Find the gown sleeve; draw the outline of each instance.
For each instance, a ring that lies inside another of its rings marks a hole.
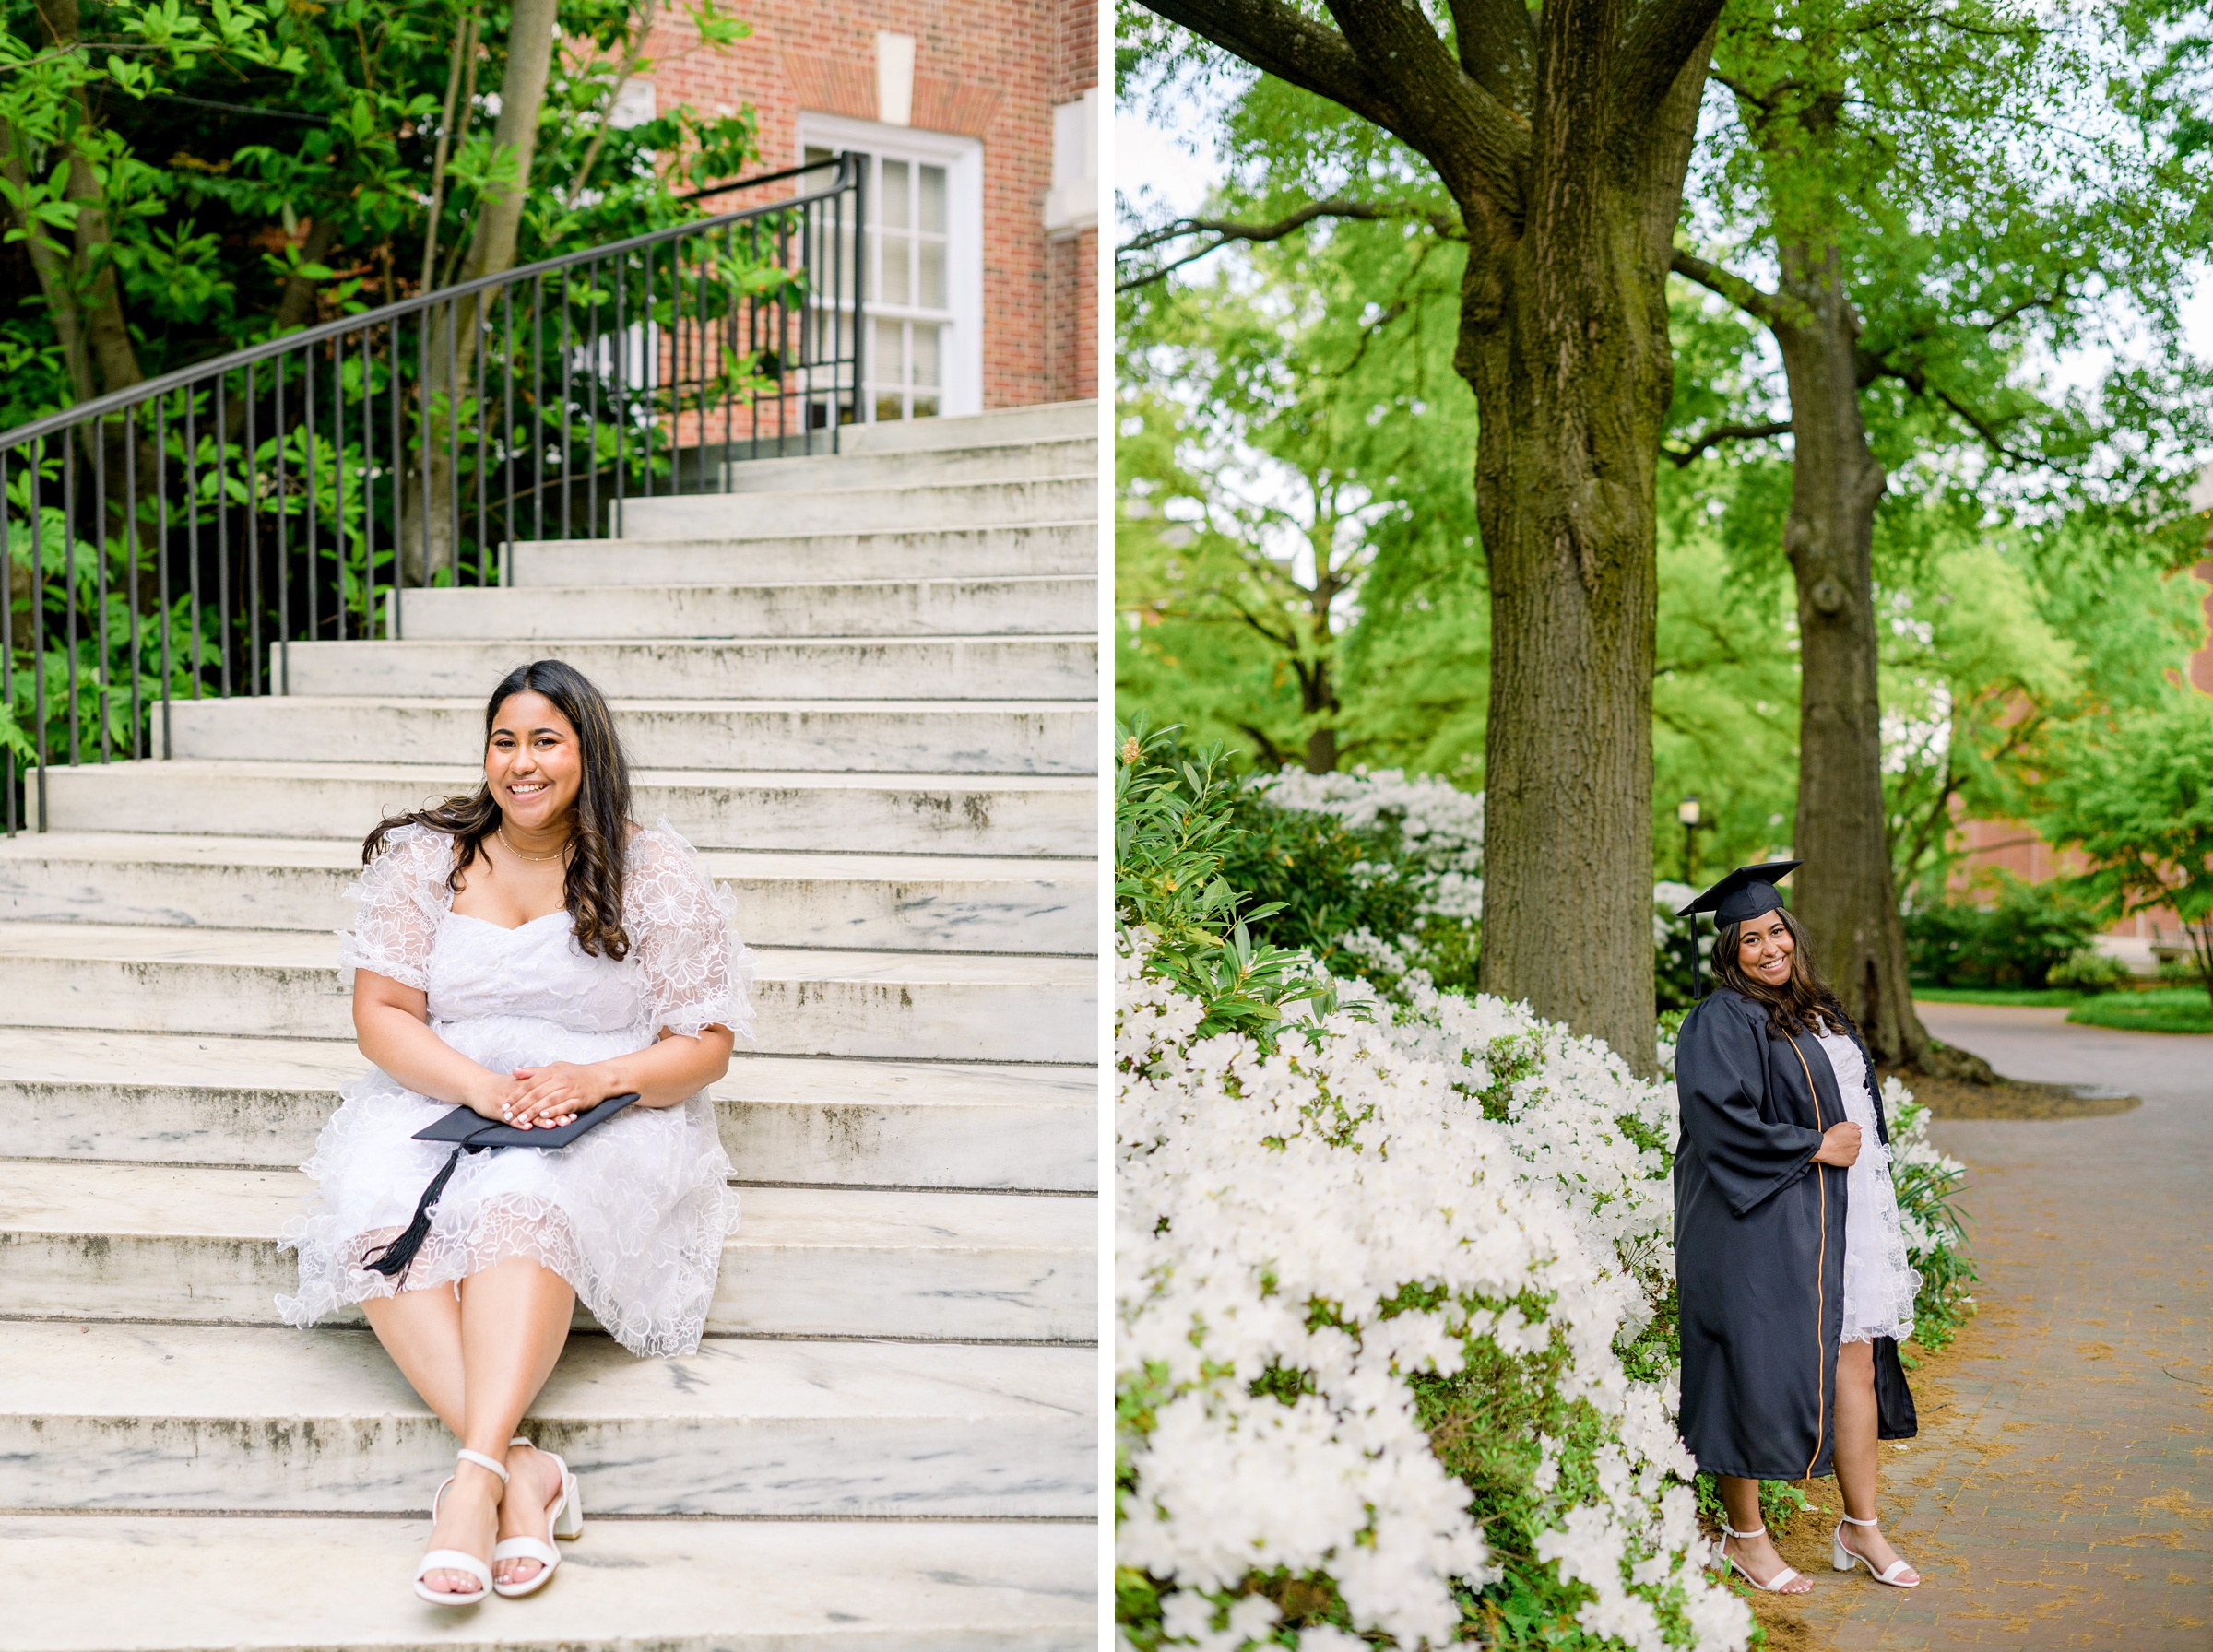
[[[353,972],[363,969],[418,990],[427,990],[430,957],[438,926],[452,899],[446,882],[452,865],[451,837],[412,823],[389,833],[379,855],[345,892],[345,898],[359,904],[353,929],[340,932],[340,985],[350,987]]]
[[[706,874],[690,845],[665,824],[639,835],[627,901],[635,920],[628,923],[645,980],[651,1026],[694,1038],[709,1026],[720,1025],[749,1042],[754,1035],[754,1017],[751,998],[755,960],[735,934],[735,899]]]
[[[1821,1143],[1821,1132],[1797,1124],[1766,1119],[1760,1107],[1765,1090],[1764,1032],[1718,1000],[1713,999],[1684,1021],[1676,1055],[1677,1083],[1683,1135],[1696,1147],[1733,1213],[1741,1218],[1805,1174]]]

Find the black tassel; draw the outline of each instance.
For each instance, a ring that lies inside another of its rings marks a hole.
[[[432,1228],[432,1214],[464,1150],[480,1150],[456,1145],[448,1161],[424,1190],[409,1225],[393,1240],[381,1246],[373,1261],[365,1256],[361,1266],[388,1277],[396,1276],[403,1288],[408,1268]]]

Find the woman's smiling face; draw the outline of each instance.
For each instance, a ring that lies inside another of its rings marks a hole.
[[[547,697],[532,690],[513,694],[498,708],[486,750],[485,775],[493,797],[507,823],[531,833],[554,830],[570,813],[581,786],[582,761],[576,730]]]
[[[1772,986],[1782,986],[1790,978],[1794,941],[1781,910],[1774,910],[1743,922],[1738,927],[1737,955],[1740,967],[1753,978]]]

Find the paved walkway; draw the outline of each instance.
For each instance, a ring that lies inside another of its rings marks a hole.
[[[2019,1080],[2125,1087],[2145,1102],[2125,1115],[2069,1121],[1959,1121],[1935,1127],[1937,1140],[1970,1166],[1968,1195],[1982,1312],[1951,1350],[1924,1365],[1915,1384],[1923,1430],[1905,1451],[1885,1450],[1885,1526],[1928,1581],[1901,1593],[1828,1570],[1825,1538],[1799,1537],[1792,1558],[1818,1581],[1800,1634],[1779,1634],[1777,1642],[1838,1648],[2128,1648],[2130,1652],[2207,1652],[2213,1647],[2213,1037],[2116,1032],[2065,1024],[2063,1011],[1923,1005],[1931,1032]]]

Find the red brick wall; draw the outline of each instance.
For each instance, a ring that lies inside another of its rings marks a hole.
[[[688,18],[676,14],[657,26],[649,53],[659,107],[683,102],[714,113],[750,104],[758,112],[764,171],[794,164],[800,111],[876,120],[875,33],[882,29],[916,38],[912,126],[979,138],[983,147],[983,404],[988,409],[1095,394],[1095,230],[1069,242],[1094,248],[1089,257],[1064,257],[1043,228],[1042,208],[1052,178],[1053,108],[1096,82],[1096,0],[726,0],[725,11],[752,25],[752,37],[722,53],[700,49]],[[1080,351],[1062,341],[1071,332],[1086,340]]]
[[[1052,299],[1052,322],[1049,337],[1051,400],[1093,400],[1098,394],[1097,281],[1098,231],[1095,224],[1075,234],[1059,236],[1050,242],[1049,288]]]
[[[1065,0],[1056,7],[1059,15],[1059,36],[1052,103],[1066,103],[1097,83],[1098,52],[1098,14],[1095,0]]]

